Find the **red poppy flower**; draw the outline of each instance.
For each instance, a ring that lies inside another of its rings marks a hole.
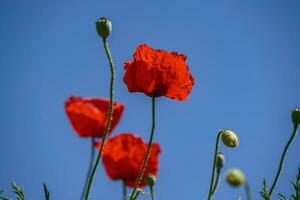
[[[105,147],[103,153],[103,163],[107,174],[111,179],[116,180],[124,180],[127,187],[134,187],[134,185],[142,165],[147,148],[147,144],[140,137],[136,136],[131,133],[123,133],[108,139],[105,143]],[[160,152],[160,145],[157,143],[153,143],[151,147],[150,156],[145,171],[144,175],[140,183],[139,187],[144,187],[146,184],[145,179],[148,174],[157,175],[159,165],[158,156]],[[95,143],[99,150],[100,146],[100,142]]]
[[[82,137],[101,137],[103,136],[108,116],[109,100],[105,99],[97,98],[87,98],[77,97],[71,96],[73,97],[69,97],[65,103],[65,109],[71,123],[77,134]],[[109,132],[110,134],[114,128],[115,128],[121,117],[124,107],[123,105],[118,103],[114,103],[114,107],[113,118]]]
[[[184,54],[180,54],[176,52],[171,52],[163,50],[159,50],[153,49],[146,45],[147,44],[143,44],[138,46],[134,54],[134,61],[126,61],[124,64],[125,74],[123,79],[126,84],[128,88],[129,92],[142,92],[149,96],[157,96],[155,97],[164,96],[178,100],[186,100],[188,95],[191,91],[194,84],[194,80],[192,76],[189,72],[189,68],[185,61],[186,61],[186,57]]]

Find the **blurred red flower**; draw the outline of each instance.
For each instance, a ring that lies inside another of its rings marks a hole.
[[[105,99],[97,98],[76,97],[72,96],[73,97],[69,97],[65,103],[65,110],[73,127],[78,135],[82,137],[102,137],[104,133],[105,126],[106,126],[108,111],[109,104],[109,100]],[[118,123],[121,117],[124,107],[123,105],[118,103],[114,103],[114,107],[113,118],[109,132],[110,134]]]
[[[134,187],[134,185],[142,165],[145,155],[147,147],[147,143],[144,142],[143,139],[130,133],[123,133],[108,139],[105,143],[105,147],[103,153],[103,163],[107,174],[111,179],[116,180],[124,180],[127,187]],[[150,156],[145,171],[144,175],[140,183],[139,187],[144,187],[146,184],[145,179],[148,174],[157,175],[159,165],[158,156],[161,151],[159,143],[153,143],[151,147]],[[99,150],[101,142],[97,142],[96,145]]]
[[[134,61],[126,61],[124,64],[125,74],[123,79],[126,84],[128,88],[129,92],[142,92],[149,96],[157,96],[155,97],[164,96],[178,100],[186,100],[188,96],[192,89],[194,82],[193,76],[189,72],[189,68],[185,61],[186,61],[186,57],[184,54],[180,54],[176,52],[171,52],[163,50],[159,50],[153,49],[146,45],[147,44],[143,44],[138,46],[134,54]]]

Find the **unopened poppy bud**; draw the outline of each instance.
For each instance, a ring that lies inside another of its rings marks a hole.
[[[295,125],[299,125],[300,123],[300,107],[295,108],[292,112],[292,121],[294,124]]]
[[[102,17],[96,21],[96,28],[99,35],[100,36],[103,38],[107,38],[107,36],[111,33],[112,29],[112,24],[110,20],[104,17]]]
[[[245,183],[246,179],[242,171],[238,169],[232,169],[230,170],[229,170],[226,176],[226,179],[227,183],[231,185],[232,186],[237,187],[243,185]]]
[[[156,177],[154,175],[150,174],[149,173],[146,177],[146,181],[147,185],[151,187],[154,186],[156,181]]]
[[[225,162],[225,158],[223,153],[222,152],[218,152],[217,154],[216,163],[216,168],[219,169],[220,169],[224,166]]]
[[[232,131],[230,130],[225,130],[224,132],[223,130],[222,136],[222,140],[224,144],[225,145],[229,147],[233,148],[237,146],[238,146],[239,143],[237,135]]]

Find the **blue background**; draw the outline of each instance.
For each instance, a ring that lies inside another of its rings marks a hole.
[[[188,101],[180,102],[165,98],[157,99],[157,127],[154,139],[161,144],[163,152],[160,157],[160,167],[156,190],[158,200],[170,199],[179,200],[205,199],[208,190],[216,132],[220,128],[230,128],[239,134],[240,145],[236,150],[220,146],[226,157],[226,165],[224,171],[232,167],[242,168],[252,186],[255,200],[259,198],[258,192],[262,187],[262,177],[266,177],[270,185],[275,174],[280,154],[292,130],[290,115],[292,109],[299,104],[300,68],[300,2],[296,0],[284,1],[202,1],[196,0],[176,1],[142,1],[138,0],[126,1],[106,0],[102,1],[62,0],[45,1],[31,0],[23,1],[1,0],[0,5],[0,139],[0,189],[5,189],[7,195],[12,196],[10,185],[13,180],[24,187],[27,199],[43,199],[42,183],[46,182],[51,190],[53,199],[79,199],[89,160],[90,142],[75,135],[64,112],[64,102],[68,96],[72,95],[108,97],[109,69],[101,41],[95,30],[95,20],[102,16],[108,16],[113,22],[113,32],[109,39],[109,43],[116,65],[116,100],[127,105],[123,117],[114,134],[126,131],[130,131],[148,139],[151,123],[151,99],[141,94],[128,93],[122,78],[124,72],[122,63],[127,59],[131,59],[136,46],[141,43],[146,43],[155,48],[178,51],[187,55],[191,71],[195,78],[196,82]],[[92,191],[91,199],[121,199],[121,182],[108,180],[102,165],[99,167]],[[299,163],[300,137],[292,145],[288,153],[280,181],[275,192],[291,193],[292,189],[290,182],[294,177]],[[233,189],[226,184],[222,175],[221,184],[214,199],[237,199],[238,194],[244,195],[243,189]]]

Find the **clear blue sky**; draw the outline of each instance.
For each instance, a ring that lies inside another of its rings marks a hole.
[[[100,1],[64,0],[41,1],[35,0],[1,0],[0,5],[0,143],[0,189],[8,189],[13,180],[24,187],[27,199],[42,199],[42,183],[47,182],[55,200],[77,199],[80,194],[88,164],[90,145],[88,139],[78,138],[74,133],[64,112],[64,101],[70,95],[93,96],[108,97],[109,68],[101,42],[95,30],[95,20],[102,16],[108,16],[113,22],[113,33],[108,39],[116,66],[116,99],[126,105],[122,121],[113,133],[130,131],[148,139],[151,123],[151,100],[141,94],[128,93],[122,80],[124,60],[131,59],[136,46],[141,43],[148,43],[151,47],[178,51],[187,55],[191,71],[195,78],[196,83],[188,101],[181,102],[161,97],[157,103],[157,127],[154,139],[162,145],[161,163],[156,190],[158,200],[203,200],[207,194],[216,132],[220,128],[230,128],[238,133],[241,145],[236,149],[221,148],[227,159],[225,170],[234,167],[240,168],[245,172],[253,190],[255,199],[259,198],[258,192],[262,186],[261,179],[265,176],[270,183],[274,176],[280,153],[292,130],[290,111],[295,106],[300,105],[300,14],[300,2],[296,0],[284,1],[268,0],[240,1],[236,0],[222,1],[202,1],[196,0],[176,1],[142,1],[138,0],[126,1],[106,0]],[[294,179],[296,168],[300,163],[300,137],[298,137],[290,148],[276,192],[291,193],[290,180]],[[121,199],[121,182],[109,181],[101,165],[92,192],[92,199]],[[238,194],[244,194],[242,189],[234,189],[225,184],[223,177],[215,199],[237,199]]]

